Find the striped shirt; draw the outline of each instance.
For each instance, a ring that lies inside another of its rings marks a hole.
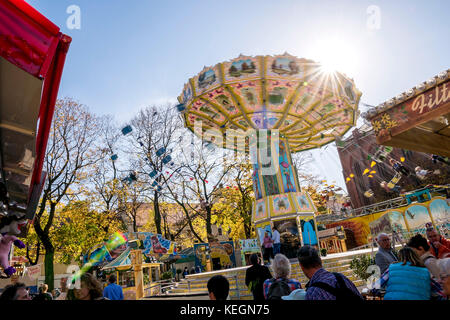
[[[327,284],[335,288],[337,287],[337,280],[333,273],[329,272],[322,268],[316,271],[306,286],[307,292],[306,290],[306,295],[305,300],[336,300],[336,296],[335,296],[327,291],[317,287],[311,287],[312,284],[316,282],[322,282]],[[347,287],[356,294],[362,297],[355,285],[346,277],[343,274],[342,276]]]
[[[263,286],[264,298],[267,299],[268,294],[270,286],[276,281],[287,280],[287,283],[291,291],[291,292],[296,289],[301,289],[302,287],[300,282],[294,279],[289,279],[279,278],[274,280],[273,278],[271,279],[269,279],[265,280]]]

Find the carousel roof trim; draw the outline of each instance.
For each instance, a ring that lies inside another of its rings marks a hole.
[[[386,111],[403,102],[419,95],[425,91],[431,88],[436,86],[450,78],[450,69],[448,69],[443,71],[431,78],[417,85],[410,89],[403,92],[396,96],[381,103],[377,106],[369,109],[368,111],[361,114],[362,117],[369,121],[379,114]]]

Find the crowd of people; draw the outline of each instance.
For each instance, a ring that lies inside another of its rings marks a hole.
[[[5,287],[5,288],[0,296],[0,301],[17,300],[34,300],[38,301],[53,300],[124,300],[123,290],[121,286],[116,284],[117,279],[115,275],[111,274],[108,279],[108,283],[105,287],[92,273],[86,273],[80,276],[79,288],[69,288],[67,285],[67,278],[62,278],[60,282],[61,290],[54,290],[53,294],[47,292],[48,288],[48,284],[43,284],[39,289],[39,294],[32,296],[29,292],[29,288],[25,286],[25,284],[19,282]]]
[[[281,253],[277,253],[272,261],[271,267],[273,271],[273,276],[267,266],[261,264],[261,260],[257,254],[253,254],[250,258],[252,265],[246,271],[245,283],[249,288],[253,295],[254,300],[258,301],[267,300],[342,300],[346,299],[357,300],[363,300],[362,296],[354,284],[345,275],[338,273],[331,273],[323,268],[321,258],[317,249],[311,246],[303,246],[298,251],[297,255],[300,267],[309,280],[304,289],[298,280],[291,278],[291,264],[288,258]],[[208,285],[208,290],[211,299],[221,300],[216,297],[220,296],[225,300],[228,296],[229,284],[227,279],[221,275],[216,275],[209,280]]]
[[[377,295],[382,295],[384,300],[448,300],[450,296],[450,240],[443,238],[436,229],[429,227],[426,231],[426,238],[419,234],[413,236],[403,248],[396,252],[392,247],[389,235],[382,233],[376,238],[378,245],[378,251],[375,257],[375,263],[380,269],[381,276],[375,284],[372,294]],[[309,280],[304,289],[299,281],[290,277],[291,265],[287,257],[280,253],[275,254],[271,266],[273,275],[268,267],[262,264],[258,254],[253,254],[250,258],[251,265],[246,271],[245,283],[251,292],[255,301],[274,300],[363,300],[363,297],[353,282],[344,275],[336,272],[330,272],[323,268],[322,261],[318,250],[310,246],[303,246],[298,251],[297,256],[301,270]],[[224,301],[228,295],[229,283],[225,277],[218,275],[211,278],[207,288],[211,297],[222,297]],[[266,232],[263,243],[264,248],[272,248],[273,240]]]
[[[384,300],[448,300],[450,296],[450,240],[446,239],[435,229],[431,227],[426,230],[426,238],[418,234],[409,239],[406,245],[397,252],[392,248],[391,241],[388,235],[384,233],[379,234],[376,239],[379,247],[375,259],[375,263],[380,269],[381,276],[376,283],[371,293],[376,294],[382,291]],[[364,298],[351,280],[341,273],[327,271],[323,266],[321,257],[317,249],[311,246],[303,246],[298,250],[297,255],[300,268],[309,281],[303,286],[298,280],[291,278],[291,264],[288,258],[281,253],[277,253],[271,261],[272,274],[269,268],[263,264],[258,254],[253,254],[250,258],[251,265],[246,271],[245,283],[252,293],[254,301],[276,300],[363,300]],[[33,300],[124,300],[122,287],[116,284],[116,276],[111,274],[105,287],[95,276],[89,273],[84,273],[80,278],[80,288],[67,288],[67,278],[61,279],[61,292],[54,290],[53,294],[48,292],[48,287],[45,283],[39,289],[39,294],[34,296]],[[210,300],[226,300],[229,295],[230,286],[228,281],[223,275],[216,275],[209,279],[207,286]],[[31,300],[32,298],[27,287],[21,283],[16,283],[6,287],[0,296],[0,300]]]
[[[433,300],[448,299],[450,295],[450,240],[444,238],[437,230],[430,226],[426,230],[426,238],[419,234],[410,238],[406,245],[397,253],[392,246],[389,236],[384,233],[379,234],[377,238],[379,249],[375,257],[375,263],[380,269],[381,276],[371,294],[382,294],[384,300]]]

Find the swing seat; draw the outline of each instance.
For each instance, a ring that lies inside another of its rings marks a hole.
[[[398,182],[399,182],[401,178],[401,174],[400,173],[396,173],[395,175],[387,185],[388,188],[393,189]]]

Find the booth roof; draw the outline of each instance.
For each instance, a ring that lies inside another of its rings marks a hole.
[[[381,103],[377,106],[371,108],[366,112],[362,113],[361,116],[367,120],[371,120],[377,115],[402,103],[407,100],[419,95],[423,92],[443,82],[450,77],[450,68],[441,72],[428,80],[423,82],[404,92],[403,92],[396,96]]]
[[[35,99],[32,105],[24,103],[16,98],[23,95],[20,88],[10,91],[1,90],[0,99],[12,102],[6,106],[2,104],[1,111],[8,112],[7,107],[16,108],[15,103],[28,110],[17,109],[12,118],[8,119],[8,126],[1,129],[2,142],[2,159],[10,148],[3,148],[7,145],[14,145],[17,140],[17,135],[21,135],[35,147],[30,158],[33,161],[30,172],[13,166],[9,172],[2,163],[2,177],[14,176],[5,180],[8,191],[11,183],[11,189],[16,189],[11,199],[27,207],[27,218],[32,219],[38,202],[45,178],[42,174],[43,163],[56,100],[66,56],[72,39],[61,32],[59,28],[23,0],[0,0],[0,60],[5,59],[4,67],[8,61],[12,68],[0,68],[0,76],[8,78],[9,76],[16,75],[21,71],[35,78],[43,87],[33,86],[38,89],[39,99]],[[36,114],[38,118],[32,118],[32,123],[23,130],[21,120],[30,114]],[[16,181],[27,181],[25,188],[16,188]],[[30,90],[26,90],[26,99],[31,96]]]
[[[184,249],[179,252],[178,251],[178,255],[183,256],[187,256],[194,255],[194,249],[193,247],[189,247]]]

